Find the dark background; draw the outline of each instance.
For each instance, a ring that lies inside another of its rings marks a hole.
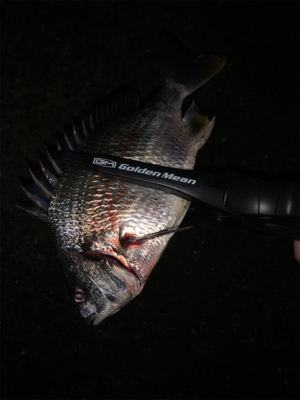
[[[24,160],[36,161],[36,153],[46,143],[55,144],[55,136],[72,117],[79,115],[100,97],[136,80],[142,99],[157,87],[159,74],[158,39],[163,29],[180,39],[192,52],[226,54],[229,58],[224,70],[197,92],[199,108],[217,117],[213,133],[205,147],[199,152],[197,163],[219,168],[231,166],[265,174],[298,173],[299,7],[297,2],[2,2],[2,125],[1,132],[2,154],[1,191],[2,207],[1,238],[2,302],[2,398],[15,399],[179,398],[246,399],[298,398],[298,343],[299,323],[298,302],[299,266],[294,259],[291,240],[218,225],[189,213],[184,223],[197,225],[194,229],[175,235],[152,274],[142,294],[117,314],[96,327],[86,325],[71,300],[49,239],[46,225],[16,208],[15,204],[26,198],[17,184],[19,177],[28,177]]]

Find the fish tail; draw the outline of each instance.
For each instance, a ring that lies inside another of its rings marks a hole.
[[[178,42],[172,37],[165,33],[161,37],[160,43],[161,63],[161,78],[164,84],[171,85],[176,83],[182,85],[183,96],[186,97],[204,84],[213,77],[223,68],[228,58],[223,56],[205,55],[200,56],[195,59],[185,48],[182,44]]]

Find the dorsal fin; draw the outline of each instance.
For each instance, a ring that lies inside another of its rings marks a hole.
[[[38,207],[43,210],[47,212],[50,202],[50,200],[46,198],[43,194],[35,184],[24,186],[21,183],[20,185],[30,200]]]
[[[37,206],[33,204],[33,205],[26,206],[16,205],[19,208],[31,215],[40,219],[44,221],[47,221],[48,219],[48,213]]]
[[[65,126],[64,133],[57,136],[57,150],[66,149],[74,151],[92,131],[96,129],[100,124],[118,116],[138,106],[139,104],[139,97],[137,93],[135,84],[130,87],[104,98],[94,105],[88,113],[84,113],[82,117],[75,119],[71,125]],[[26,185],[20,185],[34,205],[30,206],[17,206],[32,215],[47,221],[48,209],[49,205],[60,175],[62,174],[62,168],[60,164],[57,160],[57,151],[51,152],[45,147],[48,159],[42,160],[39,158],[40,170],[34,170],[28,167],[33,183]]]
[[[137,107],[139,104],[139,98],[135,85],[132,85],[128,88],[108,96],[99,101],[96,105],[92,106],[90,111],[79,118],[74,119],[72,125],[66,125],[64,129],[64,134],[58,138],[58,150],[64,148],[70,150],[75,150],[91,132],[92,132],[101,124],[121,115],[130,110]]]

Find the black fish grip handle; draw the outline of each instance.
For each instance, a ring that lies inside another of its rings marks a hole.
[[[226,209],[240,216],[242,223],[245,227],[253,228],[268,233],[278,234],[296,239],[300,239],[300,217],[299,182],[290,180],[281,180],[274,182],[266,181],[242,174],[233,172],[228,172],[227,177],[226,188],[224,192],[224,205]]]
[[[300,240],[299,181],[286,181],[280,180],[276,182],[266,181],[242,174],[229,171],[226,175],[221,175],[192,170],[184,170],[161,166],[99,153],[81,153],[62,149],[58,154],[58,158],[61,162],[78,164],[95,171],[106,174],[114,179],[122,179],[143,186],[151,187],[193,201],[194,208],[202,215],[221,221],[271,234],[275,234]]]

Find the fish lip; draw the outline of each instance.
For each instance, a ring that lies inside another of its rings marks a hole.
[[[121,267],[126,268],[129,272],[133,274],[138,281],[141,282],[141,279],[137,273],[127,262],[124,256],[118,254],[112,249],[101,249],[101,250],[91,248],[90,250],[84,251],[81,252],[84,258],[87,258],[95,261],[99,261],[103,258],[108,257],[112,259],[118,263]]]
[[[92,323],[95,326],[99,325],[106,317],[105,315],[102,315],[98,313],[94,312],[89,316],[85,318],[85,322],[89,323],[88,324]],[[115,312],[119,311],[119,309],[115,311]]]
[[[141,280],[139,276],[135,270],[128,264],[124,256],[121,255],[117,253],[113,250],[112,249],[110,250],[103,250],[102,253],[104,255],[109,256],[114,258],[119,262],[130,272],[137,278],[140,283]]]
[[[99,315],[95,312],[93,312],[93,313],[89,315],[89,316],[85,318],[85,321],[88,323],[93,322],[98,316]]]
[[[107,318],[107,316],[105,315],[97,314],[95,318],[93,320],[93,325],[96,326],[100,324],[103,320]],[[116,310],[113,314],[109,315],[110,316],[114,314],[118,311],[121,309]]]

